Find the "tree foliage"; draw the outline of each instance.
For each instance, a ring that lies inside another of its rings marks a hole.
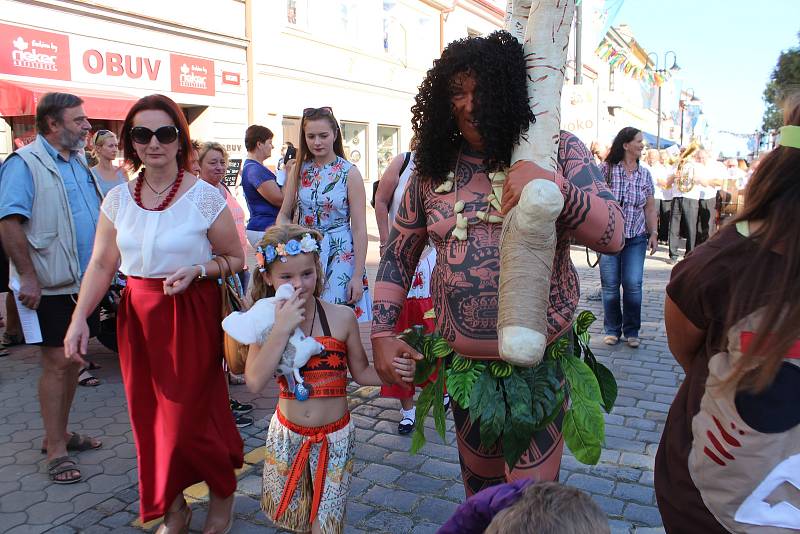
[[[764,114],[762,127],[764,131],[774,130],[783,125],[782,104],[785,97],[792,93],[800,90],[800,45],[781,53],[765,89],[763,96],[767,106]],[[797,38],[800,42],[800,31]]]

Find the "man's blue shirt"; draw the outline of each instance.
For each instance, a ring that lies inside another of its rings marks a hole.
[[[50,145],[44,137],[38,136],[55,163],[63,181],[75,229],[78,258],[81,274],[85,271],[91,256],[99,215],[100,201],[89,172],[80,161],[81,155],[76,151],[72,151],[68,159],[64,159],[55,148]],[[26,218],[31,216],[34,198],[33,177],[26,163],[19,157],[9,157],[0,168],[0,219],[13,215],[20,215]]]

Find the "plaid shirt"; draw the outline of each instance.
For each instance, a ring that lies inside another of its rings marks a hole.
[[[626,175],[622,162],[612,166],[609,177],[607,162],[602,164],[601,170],[609,185],[610,190],[621,206],[625,221],[624,232],[626,240],[647,233],[644,209],[647,199],[654,196],[654,189],[651,175],[648,169],[640,164],[630,175]]]

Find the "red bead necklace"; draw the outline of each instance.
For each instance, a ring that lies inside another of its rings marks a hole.
[[[145,181],[145,170],[143,167],[139,172],[134,189],[134,200],[141,208],[153,211],[162,211],[169,205],[174,198],[182,182],[184,170],[180,169],[176,178],[169,189],[166,197],[157,207],[150,209],[145,207],[142,202],[141,195],[142,186]],[[157,202],[163,192],[159,193],[154,190],[148,185],[152,189],[156,196],[156,200]]]

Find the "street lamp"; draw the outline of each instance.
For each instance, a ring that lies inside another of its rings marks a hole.
[[[681,91],[681,97],[679,101],[680,113],[680,128],[681,132],[680,137],[680,144],[682,148],[684,141],[684,112],[687,105],[699,105],[701,101],[695,96],[695,92],[693,88],[689,88]],[[691,94],[687,101],[682,98],[684,93],[688,96]]]
[[[654,61],[652,61],[655,72],[664,75],[666,74],[668,70],[671,72],[676,72],[680,70],[680,68],[677,63],[677,57],[675,52],[670,50],[665,52],[663,58],[663,66],[659,69],[658,54],[653,52],[648,54],[649,60],[651,55],[655,57]],[[660,149],[661,129],[661,119],[662,121],[661,112],[661,83],[658,86],[658,106],[657,129],[657,138],[656,149]],[[673,55],[673,65],[668,69],[666,69],[667,60],[670,53]]]

